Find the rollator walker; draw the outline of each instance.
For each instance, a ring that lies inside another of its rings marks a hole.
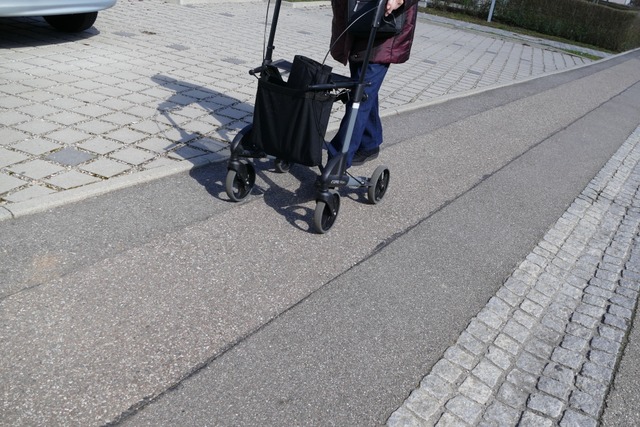
[[[313,226],[318,233],[324,234],[334,225],[340,209],[340,188],[366,188],[368,202],[375,205],[383,199],[390,181],[390,172],[386,166],[378,166],[370,177],[354,176],[347,172],[346,161],[360,104],[365,98],[366,70],[379,26],[385,10],[386,0],[379,0],[367,18],[371,23],[366,53],[360,77],[356,80],[331,72],[331,67],[299,55],[295,56],[293,63],[283,60],[272,61],[276,29],[282,0],[276,0],[264,59],[261,66],[248,71],[259,80],[253,122],[238,133],[231,143],[225,185],[225,190],[230,200],[236,202],[244,200],[251,192],[255,184],[256,170],[250,159],[270,158],[274,160],[275,171],[282,173],[288,172],[293,163],[320,168],[320,173],[316,181],[316,205],[313,218]],[[337,101],[345,102],[349,99],[353,101],[352,108],[347,110],[347,127],[340,153],[329,157],[326,165],[322,166],[322,149],[328,145],[324,138],[330,116],[332,104]],[[289,71],[288,81],[284,81],[280,70]]]

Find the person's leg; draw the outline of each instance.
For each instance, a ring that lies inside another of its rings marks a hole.
[[[379,110],[378,93],[388,69],[389,64],[369,64],[364,80],[372,84],[364,88],[367,98],[365,101],[361,102],[356,119],[351,140],[346,142],[350,144],[347,158],[347,167],[351,166],[352,161],[355,154],[358,150],[367,151],[376,149],[382,142],[382,127],[379,115]],[[347,123],[345,119],[352,107],[352,102],[349,102],[338,132],[332,140],[329,149],[330,155],[334,155],[341,150],[344,139],[346,133]],[[359,78],[361,70],[361,64],[354,64],[350,64],[352,78],[356,79]]]

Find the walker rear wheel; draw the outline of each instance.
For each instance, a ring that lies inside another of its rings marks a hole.
[[[246,198],[252,190],[255,184],[256,174],[255,169],[251,163],[241,162],[238,170],[229,169],[226,177],[225,188],[227,194],[231,201],[238,202]]]
[[[371,204],[376,204],[380,202],[386,193],[389,184],[390,178],[390,173],[388,168],[384,166],[378,166],[375,170],[370,180],[370,185],[368,189],[368,199]]]
[[[336,192],[332,192],[331,197],[333,206],[322,200],[318,200],[316,206],[314,214],[314,227],[318,233],[323,234],[327,232],[334,224],[340,208],[340,195]]]

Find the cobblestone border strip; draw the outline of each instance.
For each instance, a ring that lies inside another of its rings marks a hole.
[[[459,337],[405,401],[387,420],[388,427],[465,425],[494,426],[596,426],[636,307],[640,284],[640,128],[639,126],[497,292],[471,321]]]

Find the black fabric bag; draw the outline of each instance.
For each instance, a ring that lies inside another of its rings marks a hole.
[[[305,90],[310,84],[328,83],[332,68],[302,56],[295,56],[288,82],[283,81],[280,75],[266,74],[259,79],[254,111],[252,132],[248,135],[253,146],[267,154],[288,162],[311,166],[322,165],[322,148],[334,98],[329,92]]]
[[[368,38],[371,31],[377,8],[378,0],[348,0],[348,15],[347,26],[349,33],[358,38]],[[406,16],[404,12],[405,9],[404,4],[394,11],[388,16],[383,16],[380,22],[376,35],[376,39],[385,38],[389,38],[399,34],[403,28]]]

